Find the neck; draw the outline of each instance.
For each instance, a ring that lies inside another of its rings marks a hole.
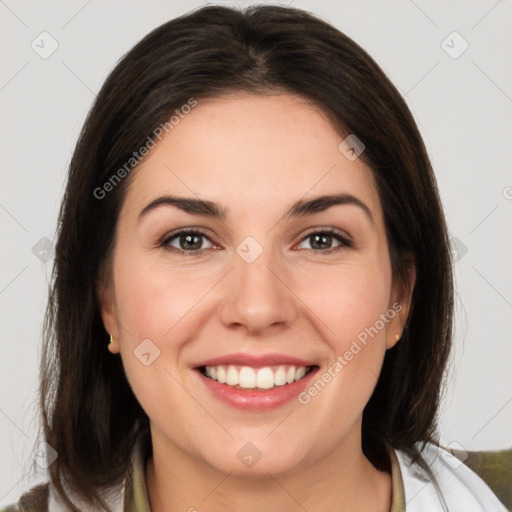
[[[283,474],[274,474],[264,471],[253,477],[239,477],[232,473],[224,474],[168,442],[155,444],[158,448],[148,460],[146,468],[146,479],[152,512],[162,512],[170,510],[209,512],[233,511],[258,512],[263,509],[269,512],[298,511],[318,512],[327,510],[342,511],[389,512],[391,505],[391,476],[376,469],[364,455],[361,448],[360,429],[351,433],[326,456],[312,464],[293,468]]]

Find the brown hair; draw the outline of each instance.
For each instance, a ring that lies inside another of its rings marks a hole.
[[[417,126],[402,97],[372,58],[350,38],[315,16],[298,9],[262,5],[241,10],[211,5],[170,21],[150,32],[118,62],[102,87],[84,125],[70,164],[67,186],[60,212],[54,271],[46,319],[40,395],[45,439],[60,455],[51,467],[51,479],[63,495],[62,478],[71,492],[98,503],[97,490],[120,480],[128,467],[137,429],[148,427],[148,419],[129,387],[120,358],[107,352],[108,337],[100,316],[96,285],[111,258],[118,216],[130,175],[122,179],[101,199],[93,192],[106,183],[171,115],[191,98],[209,98],[234,91],[246,91],[261,94],[284,92],[296,93],[321,107],[341,134],[354,134],[367,146],[361,157],[373,172],[383,209],[394,278],[408,287],[406,268],[408,254],[414,257],[416,276],[411,309],[401,341],[387,352],[380,378],[363,415],[363,447],[371,459],[375,440],[384,440],[418,458],[418,443],[434,441],[438,403],[452,336],[453,295],[449,240],[434,174]]]

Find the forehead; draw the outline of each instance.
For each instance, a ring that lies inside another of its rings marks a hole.
[[[368,204],[377,221],[381,218],[380,206],[371,170],[359,159],[349,161],[338,148],[344,137],[336,131],[322,111],[299,97],[286,94],[268,96],[238,93],[224,97],[199,101],[198,105],[187,114],[162,139],[133,173],[125,202],[126,207],[139,210],[163,193],[189,197],[196,196],[221,204],[231,217],[248,211],[259,212],[264,210],[278,213],[299,198],[341,192],[354,195]]]

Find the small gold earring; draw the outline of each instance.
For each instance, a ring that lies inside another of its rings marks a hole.
[[[110,334],[109,345],[112,344],[113,340],[113,336],[111,335]]]
[[[396,334],[395,336],[395,340],[398,342],[400,339],[400,335]]]

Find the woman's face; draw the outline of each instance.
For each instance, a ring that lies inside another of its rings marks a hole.
[[[410,300],[393,283],[382,210],[371,172],[360,159],[339,149],[342,139],[318,109],[291,95],[266,96],[239,94],[198,103],[156,146],[134,173],[120,214],[112,264],[111,285],[101,289],[103,321],[115,338],[109,350],[119,352],[135,395],[150,418],[154,451],[185,454],[196,462],[231,474],[283,474],[351,449],[360,452],[361,416],[376,384],[386,349],[394,345],[403,328]],[[323,196],[339,196],[337,201],[317,199]]]

